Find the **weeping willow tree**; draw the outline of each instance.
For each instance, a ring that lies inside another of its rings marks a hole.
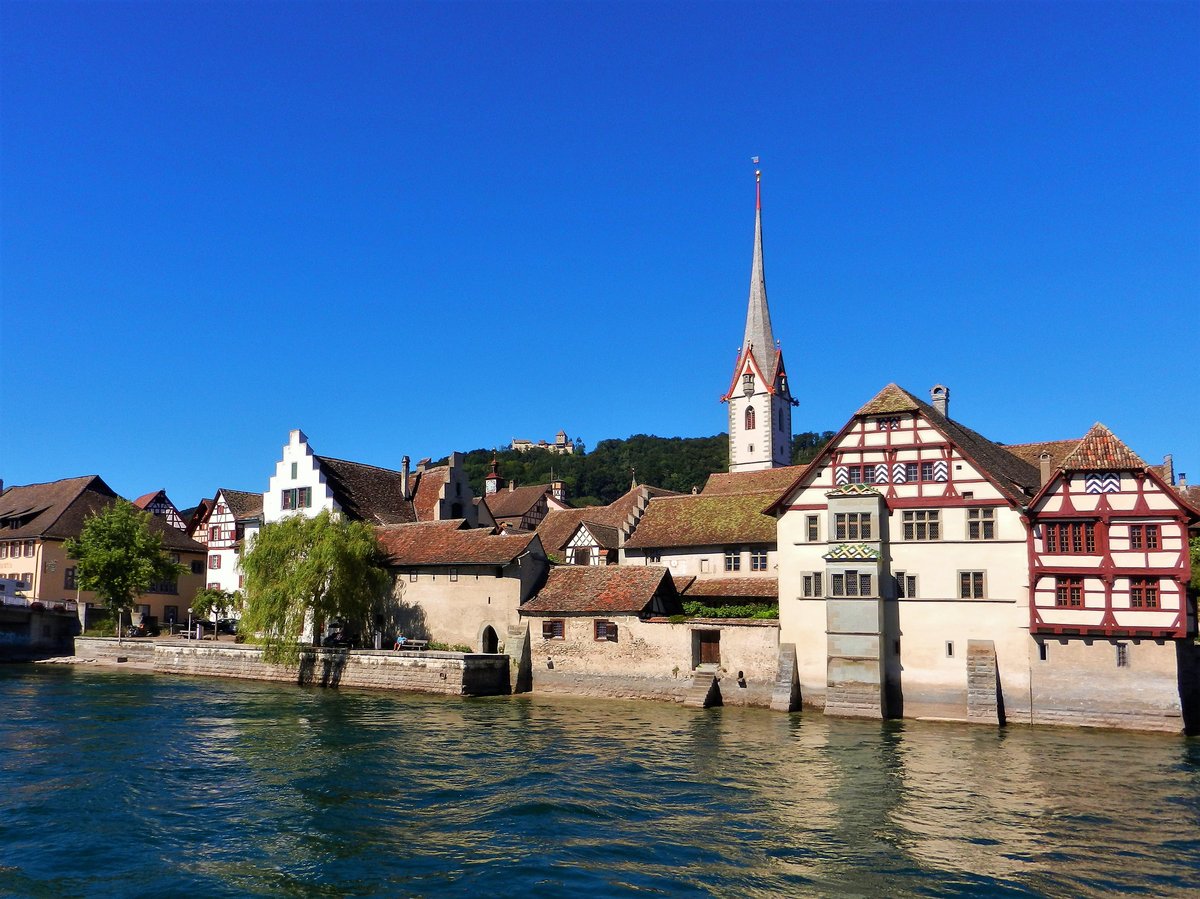
[[[371,526],[322,511],[315,519],[295,515],[262,527],[241,562],[244,575],[244,607],[240,630],[261,635],[267,661],[296,664],[306,621],[321,622],[336,618],[360,633],[368,633],[373,625],[374,615],[390,583]]]

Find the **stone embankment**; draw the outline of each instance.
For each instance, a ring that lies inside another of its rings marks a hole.
[[[75,656],[115,664],[120,658],[164,674],[207,676],[285,682],[308,685],[357,687],[469,696],[498,695],[509,691],[509,659],[506,655],[435,652],[399,652],[316,648],[302,652],[298,667],[266,663],[261,647],[229,643],[169,641],[124,641],[120,646],[115,638],[76,638]]]

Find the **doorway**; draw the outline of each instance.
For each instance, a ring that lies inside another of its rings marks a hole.
[[[720,630],[694,630],[693,635],[693,667],[698,667],[702,665],[719,665],[721,660],[720,655]]]
[[[481,651],[485,653],[493,654],[498,652],[498,637],[496,632],[490,625],[485,627],[482,633],[481,644]]]

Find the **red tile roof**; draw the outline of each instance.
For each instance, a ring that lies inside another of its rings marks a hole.
[[[778,579],[774,577],[736,577],[734,578],[697,578],[691,581],[683,591],[683,599],[708,598],[712,597],[729,598],[749,598],[778,601]]]
[[[650,503],[637,529],[626,543],[626,548],[657,548],[699,546],[715,546],[725,544],[775,544],[777,521],[762,511],[778,497],[777,491],[740,494],[703,494],[659,498]]]
[[[586,521],[619,529],[624,528],[629,518],[634,515],[640,501],[644,498],[651,503],[662,497],[679,496],[674,492],[646,485],[640,485],[633,488],[607,506],[598,506],[561,510],[551,509],[539,524],[537,530],[548,553],[560,553],[581,522]]]
[[[457,564],[507,565],[528,550],[541,550],[535,533],[508,536],[498,536],[483,528],[465,528],[462,520],[441,521],[383,526],[376,527],[376,538],[390,565],[398,567]]]
[[[1079,443],[1074,450],[1063,459],[1061,466],[1064,470],[1074,471],[1144,470],[1147,464],[1105,426],[1097,422]]]
[[[442,488],[450,480],[450,466],[439,466],[425,469],[410,476],[410,485],[415,481],[415,487],[411,490],[413,510],[418,521],[433,521],[440,497]]]
[[[710,476],[702,492],[707,495],[776,491],[781,492],[791,486],[806,470],[807,465],[795,465],[755,471],[735,472],[717,472]]]
[[[487,494],[484,498],[492,514],[497,520],[522,517],[532,509],[542,497],[550,493],[552,488],[550,484],[541,484],[501,490],[493,494]]]
[[[161,495],[165,496],[165,489],[160,489],[143,495],[132,501],[132,504],[136,507],[144,510],[157,498]]]
[[[1049,453],[1051,468],[1056,470],[1062,462],[1080,442],[1080,438],[1050,441],[1019,444],[1004,444],[1004,449],[1028,464],[1040,468],[1042,452]]]
[[[521,606],[520,612],[549,613],[639,614],[645,612],[661,615],[682,613],[674,583],[667,569],[659,566],[582,566],[568,565],[552,567],[545,585],[535,598]]]

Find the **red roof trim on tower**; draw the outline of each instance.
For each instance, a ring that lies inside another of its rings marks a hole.
[[[738,390],[739,382],[745,371],[747,360],[753,368],[757,379],[762,383],[766,384],[766,379],[758,365],[751,345],[744,352],[739,350],[738,362],[735,368],[729,391],[721,398],[721,402],[728,402]],[[767,384],[767,394],[772,394],[776,392],[773,384]]]

